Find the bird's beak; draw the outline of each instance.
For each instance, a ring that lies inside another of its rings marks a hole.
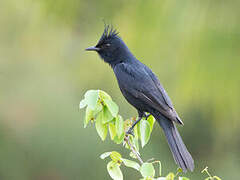
[[[91,47],[89,47],[84,50],[89,51],[99,51],[101,49],[94,46]]]

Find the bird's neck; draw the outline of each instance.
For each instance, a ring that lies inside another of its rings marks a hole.
[[[127,51],[123,53],[119,53],[117,57],[116,55],[115,58],[110,61],[107,62],[113,69],[117,64],[125,62],[123,63],[131,63],[129,62],[134,61],[136,60],[135,56],[131,53],[129,49],[126,49]]]

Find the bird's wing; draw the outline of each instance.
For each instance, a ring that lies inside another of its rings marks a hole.
[[[169,119],[170,119],[177,122],[181,124],[182,124],[181,119],[180,122],[179,122],[178,117],[173,107],[170,99],[161,85],[156,76],[152,73],[150,69],[148,68],[143,64],[130,65],[128,64],[123,63],[119,65],[119,66],[115,71],[119,83],[120,89],[129,95],[127,96],[133,96],[139,100],[140,100],[146,104],[150,107],[157,110]]]
[[[173,105],[170,98],[169,97],[165,90],[156,76],[147,66],[145,66],[145,70],[146,70],[148,74],[151,78],[153,82],[155,87],[156,87],[158,94],[161,95],[161,102],[162,100],[163,99],[165,103],[169,108],[174,109]]]
[[[170,98],[169,97],[165,90],[156,76],[146,65],[145,68],[144,68],[148,75],[151,79],[153,83],[150,85],[154,86],[153,90],[149,93],[148,93],[149,91],[146,92],[146,96],[148,96],[152,99],[158,102],[158,104],[164,104],[166,109],[167,113],[166,112],[168,118],[180,124],[183,124],[182,120],[180,118],[174,108]],[[167,105],[168,108],[166,108]]]

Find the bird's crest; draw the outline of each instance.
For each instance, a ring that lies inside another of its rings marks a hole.
[[[112,38],[117,37],[119,33],[117,31],[112,25],[105,24],[104,27],[105,25],[104,31],[98,43],[99,46],[101,44],[105,41]]]

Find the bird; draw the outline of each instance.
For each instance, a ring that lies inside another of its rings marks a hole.
[[[142,118],[151,115],[157,120],[163,130],[173,157],[177,165],[181,168],[183,172],[192,171],[194,170],[194,161],[191,155],[187,149],[177,129],[176,124],[183,125],[183,121],[181,120],[174,107],[171,100],[157,77],[152,71],[151,69],[137,59],[131,52],[120,36],[118,31],[112,26],[105,24],[104,31],[96,45],[85,49],[87,51],[93,51],[97,52],[101,59],[108,64],[112,68],[117,80],[121,92],[127,101],[134,107],[135,107],[138,113],[138,118],[126,133],[131,134],[134,127]]]

